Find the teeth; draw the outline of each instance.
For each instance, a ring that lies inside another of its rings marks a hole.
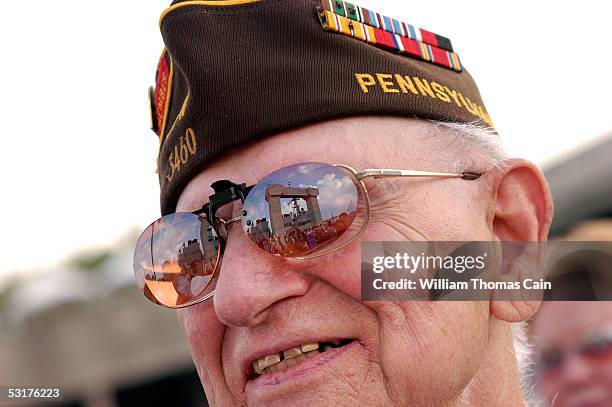
[[[281,353],[271,355],[255,360],[252,365],[254,370],[258,375],[283,371],[294,365],[320,353],[319,348],[319,343],[312,343],[308,344],[304,344],[298,347],[290,348],[282,353],[284,360],[281,361]],[[325,346],[326,350],[331,347]]]
[[[280,353],[275,353],[277,354],[266,356],[264,359],[263,366],[261,366],[261,362],[259,366],[265,368],[276,364],[281,361],[280,360]]]
[[[292,348],[286,351],[284,351],[284,358],[286,359],[290,359],[302,354],[302,350],[301,352],[300,347],[295,347],[297,348]]]
[[[252,364],[254,372],[258,375],[270,373],[281,372],[296,365],[297,364],[328,350],[341,347],[351,342],[351,340],[345,340],[343,341],[337,341],[318,343],[309,343],[288,349],[283,352],[266,356],[255,361]]]
[[[307,359],[307,356],[305,354],[301,354],[299,355],[292,360],[295,360],[297,362],[301,362]]]
[[[273,365],[268,368],[270,372],[276,372],[287,369],[287,366],[285,362],[284,361]]]
[[[253,367],[255,372],[260,375],[268,372],[268,367],[278,364],[281,360],[280,354],[275,354],[271,355],[259,359],[253,362]]]
[[[305,344],[300,347],[302,352],[305,353],[315,350],[319,348],[319,344],[317,343],[313,343],[311,344]]]

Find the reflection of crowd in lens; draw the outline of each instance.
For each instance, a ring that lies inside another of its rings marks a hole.
[[[261,248],[269,252],[284,255],[302,255],[311,252],[322,245],[335,239],[344,233],[349,227],[355,215],[355,211],[349,214],[343,213],[324,221],[318,225],[301,228],[297,225],[288,225],[282,238],[276,234],[270,232],[267,220],[263,219],[258,220],[255,227],[251,229],[249,234],[252,240]]]

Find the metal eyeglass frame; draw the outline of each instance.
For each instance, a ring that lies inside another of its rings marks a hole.
[[[216,264],[208,284],[204,287],[203,292],[211,284],[218,270],[225,246],[228,229],[232,224],[242,221],[242,215],[228,220],[221,219],[215,216],[217,210],[223,206],[239,199],[244,203],[247,196],[256,185],[236,184],[227,180],[215,181],[211,186],[215,193],[209,197],[209,201],[200,209],[191,213],[198,215],[205,215],[206,219],[213,228],[219,239],[220,246]],[[370,204],[368,191],[363,181],[367,178],[457,178],[465,180],[475,180],[483,175],[469,172],[459,173],[446,173],[411,170],[389,169],[368,169],[358,172],[348,165],[336,164],[330,164],[330,166],[343,168],[352,174],[365,199],[366,217],[364,224],[359,232],[352,238],[331,251],[316,255],[305,257],[289,257],[301,260],[311,259],[327,255],[343,248],[350,244],[360,237],[368,225]],[[214,290],[204,296],[182,305],[174,307],[174,309],[185,308],[206,301],[214,296]],[[223,225],[225,236],[219,233],[219,224]]]

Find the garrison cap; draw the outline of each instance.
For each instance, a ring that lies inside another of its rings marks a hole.
[[[189,181],[199,173],[218,155],[230,149],[289,129],[336,118],[364,115],[396,115],[463,123],[481,122],[493,127],[475,83],[460,61],[459,55],[448,38],[347,2],[335,0],[210,0],[206,1],[176,1],[161,14],[160,25],[165,47],[158,65],[155,88],[150,90],[152,127],[160,139],[158,170],[161,188],[161,210],[163,215],[174,212],[179,195]]]

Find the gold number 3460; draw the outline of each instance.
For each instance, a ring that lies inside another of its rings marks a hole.
[[[181,169],[181,167],[187,163],[190,157],[195,155],[197,151],[197,141],[194,129],[188,128],[184,136],[181,136],[179,142],[175,144],[174,149],[170,154],[168,161],[171,169],[171,174],[166,176],[167,181],[171,181],[176,173]]]

